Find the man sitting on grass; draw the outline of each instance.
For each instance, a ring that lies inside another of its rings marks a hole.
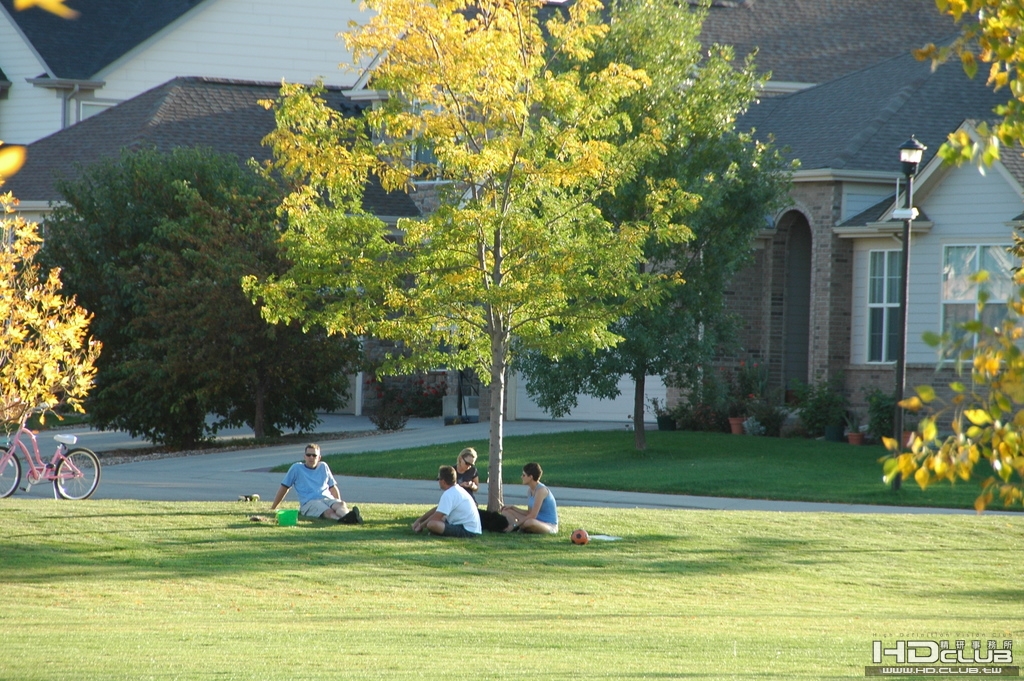
[[[439,486],[443,491],[438,505],[413,522],[412,527],[413,531],[418,533],[424,529],[435,535],[454,537],[478,537],[482,532],[480,517],[473,497],[462,487],[456,484],[456,470],[450,466],[441,466],[438,475]]]
[[[305,449],[303,461],[293,464],[286,474],[271,506],[271,510],[276,509],[283,500],[290,488],[294,486],[300,502],[300,512],[303,516],[334,520],[346,524],[359,524],[363,522],[358,506],[350,510],[342,499],[335,479],[327,463],[322,461],[319,444],[308,444]]]

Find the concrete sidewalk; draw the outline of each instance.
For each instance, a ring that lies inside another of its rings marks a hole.
[[[248,449],[186,457],[167,458],[104,466],[99,487],[93,498],[168,501],[233,501],[243,494],[259,494],[268,505],[278,489],[283,473],[271,473],[270,468],[301,459],[302,445],[293,445]],[[553,491],[560,506],[807,512],[934,514],[973,514],[971,510],[775,501],[660,494],[554,487]],[[356,454],[428,445],[488,439],[488,423],[444,427],[439,419],[411,419],[404,431],[320,442],[324,454]],[[404,503],[430,506],[438,501],[439,491],[436,481],[337,476],[343,497],[350,503]],[[625,426],[613,422],[516,421],[505,423],[505,436],[595,430],[618,430]],[[149,445],[122,434],[85,431],[79,433],[81,444],[99,451]],[[346,432],[373,431],[373,425],[363,416],[326,415],[317,432]],[[525,506],[526,487],[512,484],[504,486],[505,502]],[[52,485],[37,485],[27,495],[36,498],[52,498]],[[222,439],[251,436],[251,432],[222,432]],[[485,482],[477,494],[478,500],[486,500],[487,486]],[[50,447],[41,436],[40,447],[45,452]],[[449,462],[455,461],[457,452],[453,449]],[[296,502],[293,491],[286,502]],[[316,435],[311,433],[309,441],[317,441]]]

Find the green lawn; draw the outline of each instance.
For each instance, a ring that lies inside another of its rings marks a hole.
[[[880,446],[860,446],[805,439],[786,439],[677,431],[648,432],[648,449],[641,453],[634,450],[632,432],[596,431],[506,438],[503,477],[505,483],[519,483],[522,464],[531,461],[540,462],[545,472],[542,480],[553,487],[575,487],[714,496],[847,503],[883,504],[959,508],[973,508],[981,480],[992,473],[985,463],[977,468],[979,480],[954,485],[934,485],[924,492],[912,481],[896,493],[882,482],[882,471],[878,459],[886,454]],[[475,446],[479,454],[480,481],[487,481],[487,441],[478,441],[394,451],[325,457],[335,474],[423,479],[435,479],[440,464],[453,465],[462,446]]]
[[[0,501],[0,556],[3,563],[0,678],[21,680],[160,679],[579,679],[862,679],[874,640],[1013,640],[1018,659],[1024,646],[1022,516],[922,516],[758,513],[564,508],[562,525],[622,536],[622,541],[573,546],[566,537],[489,535],[477,540],[445,540],[411,534],[407,524],[424,509],[408,506],[366,505],[366,525],[354,527],[305,522],[290,528],[248,521],[251,506],[235,503],[81,502],[11,499]]]

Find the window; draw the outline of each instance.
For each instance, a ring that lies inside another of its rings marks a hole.
[[[899,310],[902,251],[892,250],[890,251],[870,251],[869,256],[868,305],[868,362],[896,362],[899,338]]]
[[[964,323],[976,319],[978,298],[982,290],[989,294],[981,320],[989,329],[999,326],[1007,314],[1007,301],[1013,290],[1012,280],[1013,258],[1008,251],[1009,245],[972,245],[968,246],[948,246],[944,248],[942,297],[943,331],[950,334],[953,339],[961,339],[965,332],[958,327]],[[973,280],[973,276],[982,270],[988,271],[989,279],[981,284]]]
[[[114,106],[114,103],[108,102],[82,101],[79,105],[79,121],[84,120]]]

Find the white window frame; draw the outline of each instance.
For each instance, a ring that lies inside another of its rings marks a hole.
[[[987,291],[989,295],[986,305],[986,317],[992,320],[993,326],[1006,316],[1007,303],[1013,292],[1012,271],[1015,264],[1015,257],[1007,251],[1012,245],[1004,243],[990,244],[943,244],[941,287],[941,327],[944,333],[949,333],[953,337],[957,337],[956,325],[977,318],[977,305],[980,292]],[[965,271],[958,275],[953,269],[957,263],[950,257],[954,249],[971,253],[968,257],[959,259],[966,265]],[[989,281],[979,284],[968,279],[982,269],[989,271]],[[953,318],[949,313],[954,306],[961,308],[961,314]],[[994,271],[1000,258],[1007,267],[1001,271]]]
[[[902,275],[902,251],[897,249],[887,250],[879,250],[868,251],[866,347],[867,362],[871,364],[890,364],[896,362],[898,337],[899,307],[899,294]],[[878,341],[872,341],[875,336],[880,337]],[[876,271],[880,263],[881,272]],[[881,329],[876,328],[881,323]]]
[[[77,99],[77,123],[103,112],[105,110],[117,105],[120,102],[108,100],[84,99]],[[92,109],[92,113],[87,113],[88,109]]]

